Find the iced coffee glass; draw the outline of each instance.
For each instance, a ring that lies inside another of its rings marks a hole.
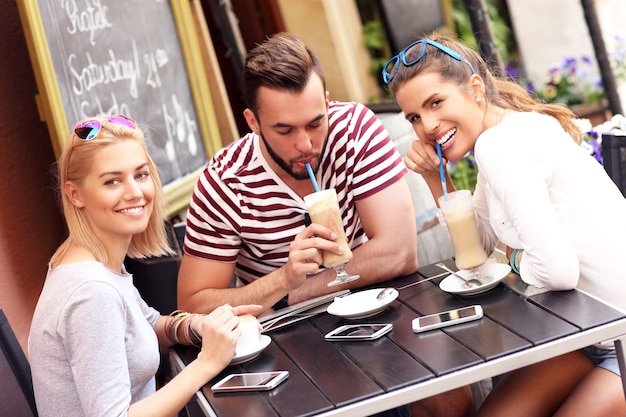
[[[444,195],[438,198],[440,208],[444,217],[447,229],[453,245],[455,256],[455,262],[458,269],[470,271],[469,279],[477,279],[482,283],[486,283],[492,279],[487,276],[483,276],[478,269],[486,262],[488,257],[484,249],[480,240],[477,224],[472,203],[472,197],[469,190],[459,190],[447,194],[447,201]]]
[[[333,252],[322,250],[323,266],[335,268],[336,273],[336,278],[332,281],[328,283],[329,287],[358,279],[360,275],[350,275],[344,269],[344,265],[352,259],[352,252],[347,242],[339,208],[337,195],[335,189],[326,189],[305,196],[304,199],[306,205],[312,222],[320,224],[332,230],[337,236],[336,243],[343,247],[344,253],[340,255]]]

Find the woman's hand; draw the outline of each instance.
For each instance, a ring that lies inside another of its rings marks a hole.
[[[220,371],[228,365],[234,356],[236,344],[240,335],[239,322],[239,315],[246,314],[255,314],[261,310],[263,306],[257,305],[243,305],[235,307],[226,304],[217,308],[208,315],[203,316],[193,321],[200,321],[201,327],[202,347],[197,359],[208,365],[207,372],[214,374]]]
[[[421,140],[415,140],[405,156],[404,161],[407,168],[425,177],[435,176],[439,177],[439,159],[434,145]],[[444,167],[446,162],[444,158]]]

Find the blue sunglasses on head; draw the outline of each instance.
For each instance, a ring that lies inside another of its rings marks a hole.
[[[83,121],[74,126],[73,131],[77,137],[84,141],[89,141],[95,138],[99,133],[102,127],[101,120],[93,119],[91,120]],[[102,120],[121,126],[124,126],[132,129],[136,129],[137,125],[135,121],[129,117],[124,115],[114,115]]]
[[[429,39],[422,39],[412,43],[397,55],[391,58],[383,68],[382,73],[383,80],[387,85],[392,81],[398,70],[400,63],[401,63],[408,67],[416,64],[423,58],[426,52],[426,46],[430,45],[438,49],[453,58],[461,62],[465,62],[469,67],[472,73],[475,74],[475,71],[472,65],[457,52],[444,45]],[[408,61],[407,58],[407,54],[420,45],[422,49],[415,59]]]

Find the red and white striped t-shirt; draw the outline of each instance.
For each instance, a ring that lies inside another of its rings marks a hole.
[[[267,274],[284,265],[288,259],[289,245],[298,233],[304,229],[306,208],[304,201],[279,178],[263,158],[257,135],[251,133],[216,153],[199,178],[188,209],[184,250],[190,255],[216,261],[236,262],[236,275],[245,282],[250,282]],[[387,132],[371,110],[359,103],[331,102],[329,109],[329,134],[316,177],[321,189],[336,188],[347,238],[353,249],[367,241],[354,201],[368,197],[401,179],[407,171]]]

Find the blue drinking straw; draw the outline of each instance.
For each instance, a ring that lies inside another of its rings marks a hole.
[[[315,191],[315,192],[319,192],[320,190],[316,180],[315,176],[309,163],[308,162],[305,164],[309,175],[314,187]]]
[[[439,160],[439,168],[442,186],[444,198],[447,202],[448,198],[447,188],[446,181],[444,171],[443,161],[441,149],[441,145],[438,143],[436,143],[436,147],[437,153]]]

